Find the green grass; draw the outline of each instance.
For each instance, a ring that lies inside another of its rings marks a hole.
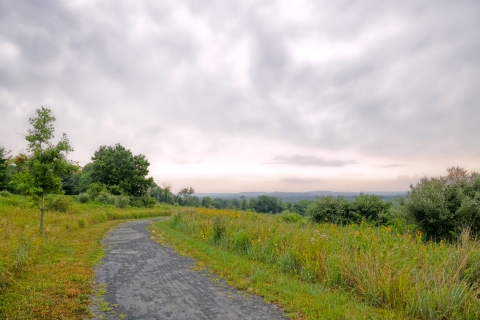
[[[454,244],[423,242],[421,234],[402,234],[385,227],[371,227],[367,225],[354,225],[343,227],[329,224],[313,225],[303,222],[287,223],[280,217],[235,211],[198,209],[194,211],[175,214],[170,221],[156,223],[157,233],[161,232],[165,239],[182,252],[192,255],[232,282],[236,286],[261,295],[284,306],[292,314],[300,318],[317,319],[365,319],[369,318],[382,319],[404,318],[427,319],[480,319],[480,245],[465,232],[460,240]]]
[[[144,218],[169,215],[171,210],[170,206],[158,206],[152,209],[138,208],[119,209],[113,206],[94,204],[80,204],[71,202],[66,213],[47,211],[45,215],[45,235],[39,236],[39,209],[35,207],[30,198],[18,196],[9,197],[0,197],[0,319],[82,319],[89,315],[88,307],[93,286],[93,267],[103,255],[103,248],[100,241],[107,231],[126,219]]]

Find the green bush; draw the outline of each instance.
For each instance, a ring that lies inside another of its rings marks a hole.
[[[102,192],[108,192],[106,186],[100,183],[91,183],[88,187],[87,192],[90,197],[90,198],[94,199]]]
[[[296,223],[302,221],[303,219],[302,215],[301,215],[297,213],[292,213],[287,210],[284,210],[280,215],[281,219],[285,222],[290,223]]]
[[[129,197],[125,196],[117,196],[115,202],[116,207],[121,208],[125,208],[128,204],[130,200]]]
[[[145,195],[138,197],[130,197],[130,202],[129,204],[134,207],[142,207],[153,208],[156,202],[156,200],[152,198],[151,197],[149,194],[145,194]]]
[[[96,201],[106,204],[115,204],[116,197],[111,194],[110,193],[105,191],[101,191],[97,196],[95,199],[96,199]]]
[[[46,198],[45,209],[50,211],[67,212],[71,206],[71,202],[70,199],[65,196],[49,196]]]
[[[313,221],[319,223],[332,223],[342,225],[353,223],[360,223],[364,221],[376,224],[387,224],[390,216],[388,213],[392,206],[391,202],[385,202],[380,196],[368,194],[360,193],[360,195],[355,197],[354,201],[350,201],[341,196],[335,198],[332,196],[321,197],[312,203],[307,207],[306,214],[310,216]]]
[[[11,193],[6,190],[2,190],[4,191],[0,191],[0,196],[3,197],[10,197]]]
[[[88,193],[82,193],[76,196],[76,198],[77,202],[82,203],[87,203],[90,199],[90,197]]]
[[[358,216],[367,221],[374,222],[378,222],[380,218],[386,214],[390,208],[392,204],[389,202],[385,202],[380,196],[369,194],[360,193],[353,202],[353,206],[355,211]]]
[[[464,169],[456,167],[447,168],[448,175],[430,178],[423,178],[415,186],[411,186],[411,190],[406,198],[404,210],[414,218],[420,228],[428,239],[454,239],[458,237],[463,229],[469,229],[473,234],[478,234],[480,230],[480,174],[475,172],[469,173]]]
[[[342,225],[353,223],[357,223],[361,221],[361,217],[356,212],[353,202],[347,200],[341,196],[335,198],[332,196],[326,196],[318,199],[312,203],[310,205],[307,209],[307,215],[310,216],[313,221],[319,223],[332,223]]]

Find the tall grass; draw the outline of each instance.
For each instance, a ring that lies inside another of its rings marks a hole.
[[[372,227],[368,225],[351,225],[343,227],[331,224],[287,223],[278,217],[247,212],[200,208],[191,213],[177,213],[170,222],[172,228],[191,235],[204,242],[214,244],[254,260],[274,265],[286,273],[292,274],[307,282],[320,283],[332,288],[340,288],[353,293],[370,305],[380,308],[397,310],[410,317],[422,319],[480,319],[480,244],[465,231],[459,241],[453,244],[424,242],[421,233],[411,234],[401,234],[387,227]]]

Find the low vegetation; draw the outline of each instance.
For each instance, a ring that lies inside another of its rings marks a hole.
[[[47,197],[46,204],[44,236],[40,235],[38,228],[39,204],[37,199],[3,192],[0,195],[0,319],[79,319],[88,315],[89,296],[92,292],[93,282],[93,266],[101,258],[103,251],[100,241],[105,232],[124,219],[135,219],[169,215],[171,207],[157,204],[154,208],[140,208],[128,207],[124,209],[96,202],[85,204],[78,203],[72,197],[56,195]]]
[[[388,312],[383,317],[388,320],[394,314],[400,317],[422,319],[480,319],[480,245],[465,229],[456,242],[451,243],[424,241],[422,231],[413,234],[385,226],[375,226],[365,223],[342,226],[331,224],[314,224],[304,219],[296,222],[288,215],[268,215],[230,210],[201,209],[175,214],[169,222],[156,223],[156,227],[171,238],[183,236],[184,241],[194,241],[196,249],[214,247],[286,274],[305,284],[318,285],[350,295],[357,303]],[[295,304],[295,289],[290,288],[290,295],[270,293],[268,287],[271,281],[268,277],[253,285],[248,275],[239,287],[244,289],[254,286],[256,292],[275,296],[274,300],[285,306],[298,307],[305,317],[315,319],[325,306],[319,305],[315,308],[306,304]],[[225,271],[234,279],[235,270]],[[210,260],[209,265],[216,264]]]

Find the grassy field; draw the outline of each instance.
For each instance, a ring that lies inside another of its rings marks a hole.
[[[169,215],[172,209],[168,206],[158,206],[152,209],[138,208],[119,209],[113,206],[89,203],[81,204],[70,201],[67,212],[47,211],[45,221],[45,235],[39,236],[39,209],[35,207],[30,197],[13,196],[0,198],[0,319],[81,319],[88,316],[89,295],[93,287],[93,267],[104,254],[100,241],[104,233],[125,219],[135,219]]]
[[[176,213],[170,221],[157,222],[153,231],[161,241],[171,243],[179,251],[194,257],[238,288],[265,296],[268,300],[282,305],[294,318],[321,319],[480,319],[480,245],[465,232],[459,241],[453,244],[424,242],[421,233],[411,234],[398,232],[387,227],[373,227],[366,225],[353,225],[344,227],[328,224],[316,225],[305,222],[289,223],[282,216],[263,215],[250,212],[202,209]]]

